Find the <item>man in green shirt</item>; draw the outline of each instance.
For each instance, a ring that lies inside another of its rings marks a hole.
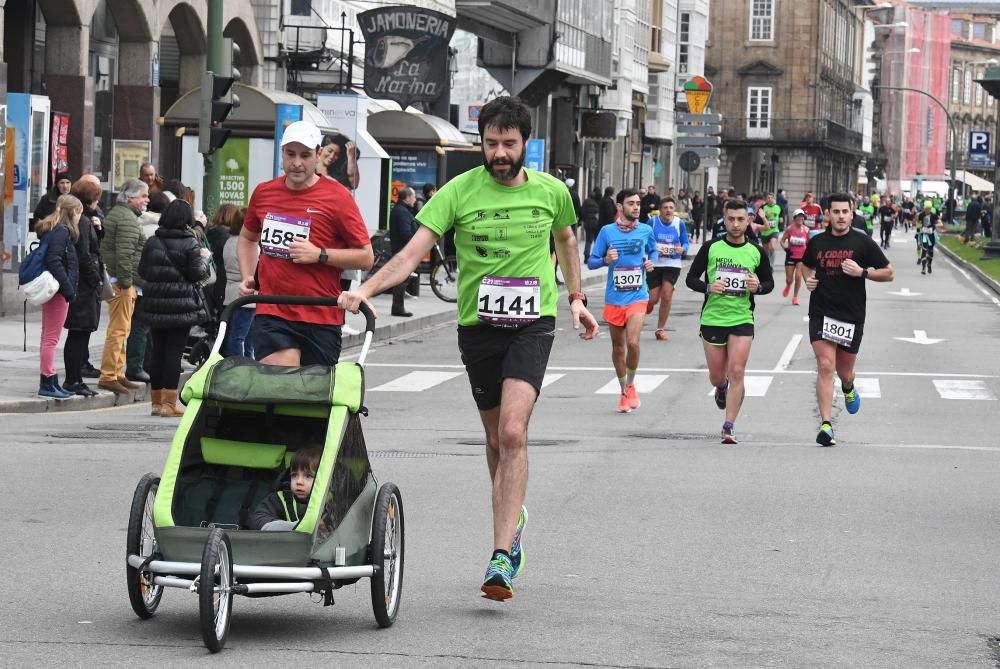
[[[446,231],[454,229],[458,268],[458,343],[486,435],[486,453],[492,484],[494,550],[481,589],[483,596],[501,602],[513,596],[512,582],[523,564],[521,537],[528,514],[522,505],[527,483],[527,429],[533,406],[539,394],[554,336],[558,291],[549,256],[549,234],[554,236],[557,256],[567,285],[574,330],[583,325],[582,339],[593,339],[598,331],[597,321],[586,308],[586,297],[580,290],[580,269],[576,238],[571,229],[577,218],[566,185],[548,174],[523,168],[526,144],[532,130],[528,108],[516,98],[500,97],[483,106],[478,117],[484,165],[459,175],[441,188],[416,216],[420,226],[410,242],[377,273],[355,291],[341,293],[338,305],[357,314],[361,303],[403,281]]]
[[[762,246],[768,254],[770,264],[773,266],[775,253],[778,246],[779,233],[781,229],[781,207],[775,202],[774,193],[767,193],[764,206],[760,207],[760,221],[762,225],[759,234]]]

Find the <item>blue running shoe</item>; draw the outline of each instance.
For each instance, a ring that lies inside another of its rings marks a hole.
[[[861,398],[856,387],[852,387],[851,391],[847,392],[844,392],[845,404],[847,411],[851,414],[855,414],[859,411],[861,404]]]
[[[528,519],[528,513],[525,507],[522,506],[511,547],[510,553],[513,570],[510,578],[515,578],[521,573],[524,563],[524,555],[521,542],[525,526]]]
[[[505,601],[513,596],[512,581],[513,567],[510,557],[501,552],[495,552],[488,567],[481,590],[483,597],[496,601]]]
[[[833,429],[831,424],[825,421],[821,426],[816,438],[816,441],[819,445],[827,447],[836,445]]]

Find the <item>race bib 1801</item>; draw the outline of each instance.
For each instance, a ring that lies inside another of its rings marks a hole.
[[[536,277],[504,277],[488,275],[482,278],[479,286],[477,312],[481,322],[500,327],[520,327],[540,318],[540,279]]]
[[[260,242],[263,253],[271,257],[284,258],[289,258],[289,246],[295,238],[309,239],[310,225],[310,220],[297,218],[273,213],[267,213],[264,219]]]
[[[632,291],[641,290],[643,283],[643,271],[641,266],[614,266],[612,274],[614,287],[616,291]]]
[[[745,296],[747,289],[746,282],[748,270],[742,267],[718,267],[715,278],[724,280],[724,294],[731,296]]]
[[[845,322],[832,318],[828,316],[824,316],[823,323],[822,338],[842,346],[848,347],[852,344],[855,331],[855,324]]]

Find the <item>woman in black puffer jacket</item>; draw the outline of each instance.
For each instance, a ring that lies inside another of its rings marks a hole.
[[[143,249],[138,270],[144,281],[143,298],[137,315],[139,319],[150,327],[154,354],[149,371],[152,401],[152,415],[168,417],[183,415],[183,410],[176,406],[181,360],[190,328],[209,319],[203,293],[199,283],[209,276],[209,251],[201,246],[192,229],[194,222],[191,206],[183,200],[174,200],[162,213],[155,235],[147,240]]]

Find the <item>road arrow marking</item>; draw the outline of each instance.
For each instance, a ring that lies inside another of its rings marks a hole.
[[[898,291],[890,291],[889,294],[904,296],[909,297],[922,295],[922,293],[915,292],[911,292],[909,288],[902,288]]]
[[[894,339],[924,345],[934,344],[946,341],[946,339],[942,339],[928,338],[925,330],[914,330],[914,337],[910,338],[900,337],[894,337]]]

